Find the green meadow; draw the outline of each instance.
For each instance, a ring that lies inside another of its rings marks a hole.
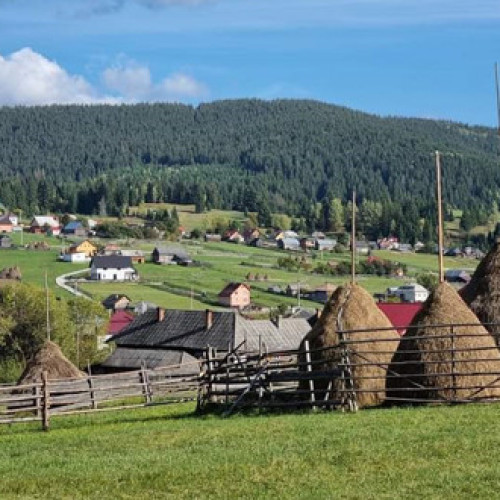
[[[498,405],[472,405],[422,408],[365,410],[354,414],[334,412],[252,415],[236,415],[228,419],[215,416],[194,416],[192,403],[173,406],[130,410],[114,413],[52,418],[51,431],[43,434],[38,423],[0,427],[0,497],[5,500],[38,498],[76,499],[99,498],[104,500],[146,498],[165,499],[254,499],[337,498],[348,499],[497,498],[500,485],[498,466],[500,459],[500,438],[498,432]]]

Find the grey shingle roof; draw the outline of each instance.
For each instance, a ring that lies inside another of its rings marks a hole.
[[[196,358],[183,351],[164,350],[156,349],[145,349],[118,347],[100,366],[107,368],[130,370],[134,370],[139,369],[144,366],[149,369],[178,365],[182,365],[174,370],[177,373],[198,373],[199,369],[196,362]]]
[[[209,345],[219,350],[224,351],[244,343],[240,350],[255,351],[259,350],[259,336],[268,351],[298,348],[303,337],[310,329],[310,325],[306,320],[293,318],[281,321],[279,327],[269,320],[248,320],[233,312],[212,312],[212,326],[207,329],[206,324],[206,311],[199,311],[166,310],[163,321],[158,321],[158,311],[149,311],[135,318],[132,323],[112,339],[120,347],[156,349],[168,348],[178,350],[185,350],[198,356]]]

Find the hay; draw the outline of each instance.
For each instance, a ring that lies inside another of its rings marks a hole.
[[[500,345],[500,243],[497,242],[479,264],[469,283],[459,292],[461,296],[478,318],[493,335],[495,338],[497,345]],[[492,324],[493,323],[499,324],[499,326]]]
[[[373,406],[382,403],[385,398],[385,382],[386,370],[397,344],[395,340],[399,338],[388,318],[380,311],[371,295],[361,287],[355,284],[347,284],[336,289],[327,303],[320,317],[312,329],[306,336],[299,350],[304,351],[304,341],[308,339],[311,350],[337,345],[340,341],[338,330],[349,330],[390,328],[390,330],[370,331],[348,334],[349,340],[371,340],[369,342],[350,345],[350,362],[355,363],[375,363],[370,366],[352,366],[352,375],[355,389],[365,391],[378,391],[357,393],[358,407]],[[324,361],[324,363],[313,363],[313,370],[319,370],[336,369],[340,360],[340,352],[337,348],[313,353],[311,357],[313,362]],[[328,381],[315,380],[315,398],[323,398],[326,392]],[[337,379],[333,385],[334,393],[329,395],[331,399],[339,398],[340,383]],[[300,388],[305,389],[307,384],[303,383]],[[305,361],[304,355],[300,355],[301,361]],[[375,378],[359,378],[361,377],[377,377]]]
[[[0,272],[0,279],[7,280],[21,280],[22,277],[20,268],[17,266],[13,266],[15,267],[7,267],[3,269]]]
[[[65,357],[58,345],[50,341],[46,341],[43,346],[39,349],[28,363],[18,382],[18,385],[41,382],[42,378],[42,373],[46,371],[49,379],[53,380],[71,378],[82,378],[87,376],[82,372]]]
[[[500,388],[490,387],[492,385],[500,386],[500,354],[492,336],[486,330],[452,287],[446,283],[441,283],[424,304],[403,336],[389,368],[387,383],[387,398],[405,398],[416,403],[423,399],[431,401],[475,399],[486,399],[500,396]],[[475,326],[453,326],[454,338],[443,336],[451,332],[450,327],[430,326],[447,324],[471,324]]]

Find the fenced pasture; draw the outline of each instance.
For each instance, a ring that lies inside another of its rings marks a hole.
[[[195,400],[198,388],[198,362],[181,366],[171,366],[154,370],[143,369],[135,371],[106,375],[90,375],[84,378],[57,380],[49,380],[44,376],[41,382],[21,385],[0,385],[0,424],[10,424],[31,421],[40,421],[45,431],[49,429],[51,416],[92,412],[115,411],[140,407],[177,403]],[[196,375],[186,373],[187,368]]]
[[[264,345],[258,353],[239,355],[235,352],[219,356],[214,349],[208,348],[203,366],[198,404],[200,410],[212,404],[226,405],[225,414],[228,415],[242,408],[320,408],[345,411],[357,411],[360,400],[381,400],[385,406],[394,405],[484,403],[500,400],[500,357],[492,335],[476,324],[448,324],[419,327],[419,334],[411,336],[411,340],[402,342],[399,335],[390,338],[376,334],[389,329],[338,331],[341,341],[336,345],[314,349],[305,341],[302,349],[277,352],[264,352]],[[389,363],[379,360],[395,353],[398,346],[398,353]],[[433,330],[433,336],[427,335],[427,330]]]

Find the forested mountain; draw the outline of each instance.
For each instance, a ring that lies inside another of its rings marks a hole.
[[[315,101],[283,100],[271,101],[235,100],[216,102],[195,107],[177,104],[150,104],[111,106],[0,107],[0,201],[12,208],[17,207],[28,213],[47,211],[118,214],[142,201],[162,201],[197,204],[200,210],[207,208],[269,209],[307,218],[315,203],[336,198],[346,201],[354,188],[358,194],[358,201],[369,200],[392,206],[392,210],[415,206],[420,215],[432,204],[434,189],[433,151],[443,151],[444,197],[452,207],[487,209],[500,199],[500,141],[494,130],[441,121],[379,117]]]

